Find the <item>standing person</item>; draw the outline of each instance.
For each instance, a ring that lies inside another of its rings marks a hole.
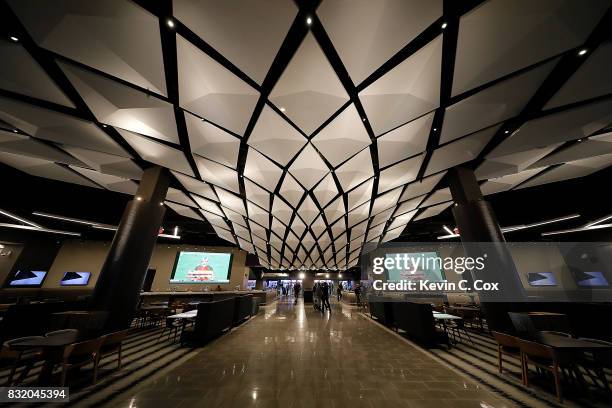
[[[294,292],[295,300],[294,304],[297,304],[298,302],[298,298],[301,288],[301,286],[299,282],[296,282],[293,289],[294,289]]]
[[[323,282],[322,287],[322,294],[321,301],[322,313],[323,311],[324,313],[326,306],[329,310],[331,314],[331,307],[329,301],[329,286],[327,282]]]
[[[360,284],[357,284],[355,287],[354,292],[356,297],[356,301],[358,306],[361,304],[361,300],[360,297],[361,291]]]
[[[339,283],[337,289],[337,301],[339,302],[341,300],[342,296],[342,285],[343,284]]]
[[[313,305],[315,310],[321,310],[320,304],[322,303],[320,302],[321,296],[321,288],[319,283],[315,283],[314,287],[313,288]]]

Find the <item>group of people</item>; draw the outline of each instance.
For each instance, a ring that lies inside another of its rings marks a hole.
[[[329,302],[329,298],[331,294],[332,288],[326,281],[315,283],[313,290],[315,309],[319,309],[324,314],[326,307],[331,313],[331,306]],[[342,292],[343,288],[341,283],[339,283],[336,289],[337,301],[340,301],[342,297]]]

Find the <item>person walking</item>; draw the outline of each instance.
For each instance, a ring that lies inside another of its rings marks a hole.
[[[322,284],[322,288],[321,301],[322,312],[324,312],[326,307],[327,307],[331,314],[331,307],[329,301],[329,286],[327,282],[323,282]]]
[[[294,293],[295,299],[294,304],[296,304],[296,306],[298,302],[298,298],[301,288],[301,286],[299,282],[296,282],[294,285],[293,290],[294,288]]]
[[[336,292],[337,290],[337,301],[339,302],[342,298],[342,285],[343,284],[339,283]]]
[[[360,299],[361,289],[360,284],[357,284],[355,287],[354,292],[356,297],[356,301],[358,306],[361,306],[361,297]]]

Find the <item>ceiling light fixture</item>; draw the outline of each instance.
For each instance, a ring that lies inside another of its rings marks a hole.
[[[45,232],[59,234],[63,235],[80,236],[80,233],[60,230],[51,229],[39,227],[35,227],[27,225],[0,223],[0,227],[4,227],[8,228],[28,230],[32,231]]]
[[[509,130],[505,130],[504,133],[504,134],[508,134],[511,132]]]
[[[309,24],[309,27],[312,23],[312,19],[311,17],[307,17],[306,22],[308,26]]]
[[[448,24],[445,22],[443,24],[442,22],[441,28],[444,29],[446,28]]]
[[[455,234],[450,228],[445,225],[443,225],[443,229],[447,232],[448,232],[449,235],[455,235]]]
[[[19,42],[19,38],[15,36],[11,36],[9,37],[12,42]]]
[[[582,49],[578,52],[578,56],[583,56],[589,51],[586,49]]]
[[[173,28],[175,27],[175,24],[172,19],[168,19],[167,22],[168,27]]]
[[[13,129],[13,130],[14,133],[18,133],[18,130],[17,129]]]
[[[286,108],[282,107],[280,107],[279,110],[284,113],[286,110]]]
[[[1,214],[7,217],[36,228],[43,228],[42,226],[38,224],[18,216],[10,212],[4,210],[0,210],[0,214]]]

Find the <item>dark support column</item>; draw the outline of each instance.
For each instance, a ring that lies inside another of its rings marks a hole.
[[[477,257],[486,253],[485,269],[473,273],[473,280],[480,279],[486,282],[499,282],[501,292],[478,292],[490,329],[507,330],[512,327],[507,313],[513,303],[523,299],[523,288],[514,263],[495,215],[489,203],[484,200],[478,183],[473,171],[465,168],[454,168],[449,171],[449,185],[454,202],[453,213],[463,243],[468,256]],[[502,298],[508,302],[499,302]]]
[[[134,199],[128,203],[114,237],[108,254],[103,266],[94,291],[93,300],[94,309],[109,311],[109,316],[105,326],[107,331],[128,328],[139,300],[141,288],[165,213],[165,208],[163,204],[169,184],[167,169],[157,166],[148,169],[144,172],[137,192]]]

